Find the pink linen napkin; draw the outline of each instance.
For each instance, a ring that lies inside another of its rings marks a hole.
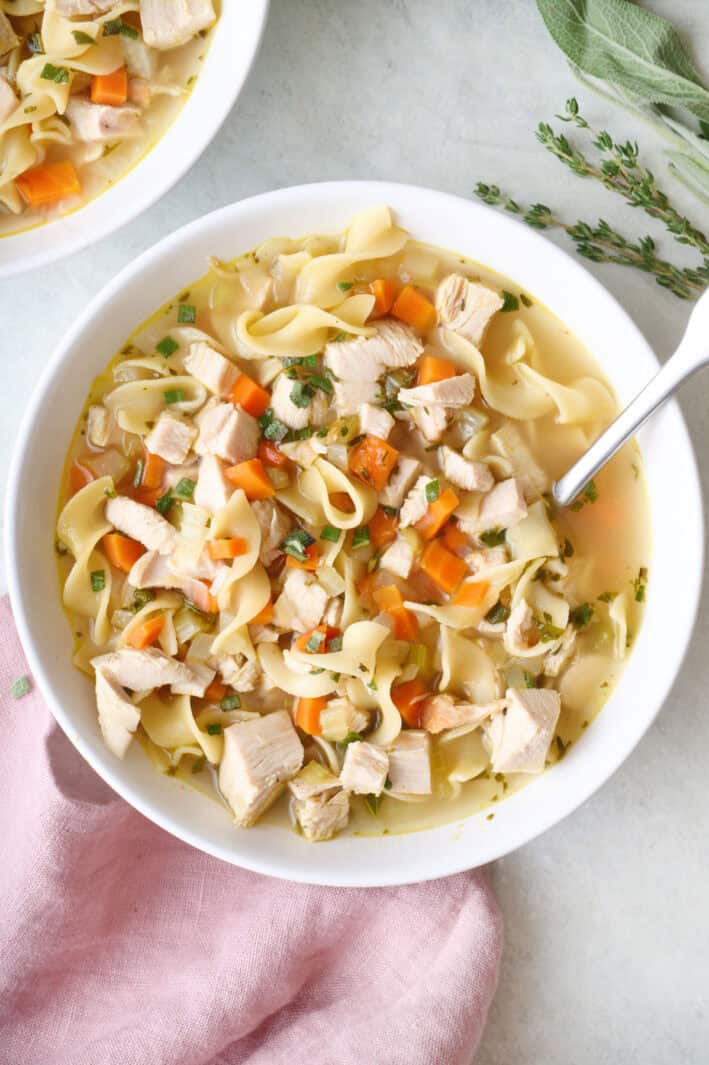
[[[28,672],[6,599],[0,603],[0,855],[0,1064],[5,1065],[394,1065],[468,1065],[477,1047],[496,984],[502,941],[502,919],[484,872],[476,871],[421,885],[372,890],[319,888],[262,877],[207,856],[162,831],[120,799],[78,755],[54,723],[36,690],[16,701],[9,693],[13,679]]]

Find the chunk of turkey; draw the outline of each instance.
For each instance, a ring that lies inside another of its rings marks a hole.
[[[304,799],[293,798],[293,811],[306,840],[310,842],[318,842],[330,839],[342,829],[346,827],[349,819],[350,807],[349,795],[346,791],[338,790],[333,794],[327,793]]]
[[[103,142],[133,139],[141,136],[143,131],[140,119],[140,109],[129,105],[113,106],[93,103],[78,97],[71,97],[66,107],[65,114],[75,138],[84,142]]]
[[[544,675],[551,677],[557,677],[568,663],[574,652],[577,632],[573,625],[568,625],[559,643],[554,646],[545,656],[543,670]]]
[[[394,542],[385,550],[380,559],[380,568],[387,570],[405,580],[409,577],[413,565],[414,553],[411,545],[406,538],[398,535]]]
[[[340,782],[345,789],[356,794],[369,794],[380,795],[384,788],[389,768],[389,757],[383,749],[365,741],[356,741],[348,743],[340,776]]]
[[[453,377],[410,388],[399,390],[398,399],[402,404],[414,407],[430,407],[439,405],[447,407],[456,408],[468,406],[472,401],[475,391],[475,377],[469,373],[463,373]]]
[[[462,522],[465,531],[474,534],[496,529],[507,529],[517,524],[527,516],[528,510],[521,484],[516,478],[510,478],[497,484],[482,498],[477,516],[473,519],[465,518]]]
[[[71,17],[83,15],[93,16],[104,13],[115,5],[115,0],[53,0],[52,6],[57,13],[66,17]]]
[[[561,703],[559,692],[551,689],[519,689],[509,688],[506,692],[506,710],[495,715],[487,729],[491,747],[492,772],[513,773],[539,773],[544,769],[547,753],[560,715]]]
[[[347,380],[334,382],[334,401],[338,415],[344,417],[359,414],[362,407],[367,404],[372,405],[376,403],[380,396],[380,387],[376,381],[361,380],[357,381]]]
[[[271,406],[274,416],[290,428],[296,430],[302,429],[311,424],[316,425],[321,424],[328,406],[326,398],[320,390],[316,390],[305,406],[298,406],[290,396],[298,382],[288,377],[285,373],[281,373],[276,379],[272,389]]]
[[[170,554],[174,549],[177,535],[173,526],[154,509],[124,496],[117,496],[107,500],[105,511],[106,519],[120,532],[139,542],[150,550],[154,550],[163,555]]]
[[[486,704],[458,703],[449,695],[442,693],[427,697],[421,704],[421,720],[422,726],[427,732],[435,734],[454,728],[465,725],[476,727],[506,705],[504,700],[495,700]]]
[[[209,588],[194,573],[202,574],[204,578],[215,582],[213,586],[216,595],[218,588],[218,578],[229,569],[226,565],[213,563],[207,553],[203,554],[193,568],[191,574],[175,572],[168,559],[153,551],[147,551],[133,564],[128,577],[129,584],[138,589],[151,588],[177,589],[195,606],[205,613],[210,613],[213,607]]]
[[[167,411],[163,411],[152,429],[145,439],[145,445],[148,451],[158,455],[171,465],[179,465],[184,463],[197,436],[197,429],[187,422]]]
[[[331,742],[341,742],[351,733],[362,733],[370,726],[370,715],[369,711],[356,708],[346,696],[329,699],[327,704],[321,712],[320,719],[321,734],[324,739]]]
[[[102,448],[107,446],[110,438],[113,421],[112,416],[106,407],[102,405],[91,405],[88,410],[87,419],[87,437],[90,443],[96,447]]]
[[[140,712],[127,696],[119,684],[101,668],[96,668],[95,685],[99,724],[102,735],[107,746],[118,758],[124,758],[133,735],[140,721]]]
[[[441,446],[438,453],[443,474],[451,483],[465,490],[480,492],[488,492],[494,486],[494,478],[486,463],[467,459],[451,448],[446,446]]]
[[[259,556],[261,563],[267,567],[281,554],[280,545],[293,523],[291,517],[272,499],[252,501],[251,506],[261,530],[261,546]]]
[[[409,729],[401,732],[389,750],[389,776],[392,791],[404,794],[430,794],[432,790],[430,758],[430,737],[425,731]]]
[[[422,467],[421,462],[417,459],[404,454],[400,454],[386,486],[380,494],[380,501],[383,506],[399,508],[403,502],[404,498],[414,482]]]
[[[168,50],[185,44],[201,31],[212,25],[216,18],[212,0],[141,0],[140,11],[144,41],[150,46],[162,50]]]
[[[196,686],[198,678],[193,667],[169,656],[160,650],[153,647],[141,650],[127,648],[109,652],[91,659],[95,670],[110,678],[122,687],[135,691],[147,691],[158,687],[169,686],[174,690],[178,688]],[[209,679],[204,687],[208,687]]]
[[[498,454],[509,461],[515,471],[516,478],[520,481],[527,501],[532,502],[548,490],[550,483],[549,477],[536,460],[529,445],[518,428],[510,423],[506,423],[490,436],[490,442]]]
[[[186,371],[193,376],[211,392],[222,398],[226,397],[230,392],[239,376],[239,370],[231,361],[204,341],[199,341],[191,344],[189,351],[183,360]]]
[[[439,443],[448,428],[453,416],[453,411],[439,405],[427,407],[416,407],[412,409],[411,414],[414,423],[428,442],[432,444]]]
[[[256,456],[260,436],[258,422],[251,415],[229,403],[219,403],[200,413],[199,421],[199,434],[193,449],[200,455],[213,454],[230,463],[236,464]]]
[[[226,505],[234,490],[233,486],[229,484],[224,474],[225,465],[217,456],[208,454],[202,457],[199,465],[194,495],[195,504],[204,508],[212,513],[216,512]]]
[[[334,341],[327,344],[325,350],[324,363],[340,381],[374,382],[388,369],[397,369],[413,365],[423,351],[423,345],[413,330],[404,324],[389,320],[382,320],[376,324],[376,332],[367,338],[359,336],[347,341]]]
[[[245,827],[251,826],[282,792],[288,780],[295,776],[303,762],[304,751],[289,715],[284,709],[250,721],[234,723],[224,731],[224,751],[219,770],[219,787],[234,813],[237,823]]]
[[[309,574],[302,570],[289,568],[286,572],[286,576],[281,593],[274,603],[272,622],[274,626],[303,633],[317,626],[320,622],[327,605],[329,596],[326,590]]]
[[[490,321],[494,314],[502,308],[504,301],[500,294],[480,283],[471,281],[459,274],[451,274],[440,282],[437,289],[435,301],[439,322],[467,339],[477,346],[481,343]]]
[[[386,440],[395,424],[395,420],[390,413],[381,407],[368,403],[364,403],[359,410],[360,432]]]
[[[399,523],[400,528],[405,528],[413,525],[423,517],[428,507],[428,501],[426,497],[426,487],[432,481],[429,476],[419,476],[414,486],[409,492],[400,510]]]
[[[528,635],[534,627],[534,617],[530,605],[522,598],[512,609],[508,619],[504,637],[504,648],[511,655],[528,656],[530,649]]]

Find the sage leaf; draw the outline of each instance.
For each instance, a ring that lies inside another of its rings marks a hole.
[[[537,0],[539,10],[551,36],[572,62],[585,72],[620,86],[642,98],[654,103],[686,108],[700,119],[709,120],[709,90],[704,86],[675,29],[668,21],[626,0]]]

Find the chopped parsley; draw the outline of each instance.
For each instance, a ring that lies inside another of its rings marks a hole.
[[[172,492],[169,488],[167,492],[157,499],[155,506],[157,511],[163,516],[166,516],[170,510],[173,502]]]
[[[27,35],[26,41],[28,49],[32,54],[44,54],[44,49],[42,39],[40,33],[36,32]]]
[[[104,590],[106,586],[105,572],[104,569],[93,571],[90,574],[90,579],[91,587],[94,592],[99,592]]]
[[[503,304],[500,310],[504,312],[517,311],[519,308],[519,298],[509,291],[502,291],[503,300]]]
[[[281,442],[288,436],[289,430],[285,424],[275,417],[272,408],[268,408],[258,420],[264,437],[266,439],[277,442]]]
[[[136,613],[155,598],[155,592],[151,589],[135,589],[133,597],[133,603],[131,609]]]
[[[222,732],[222,725],[219,723],[210,723],[207,727],[207,733],[210,735],[220,735]]]
[[[339,541],[341,533],[342,531],[328,524],[322,528],[320,535],[320,539],[335,543]]]
[[[354,530],[352,538],[352,547],[353,549],[370,544],[370,531],[368,525],[358,527]]]
[[[241,706],[241,701],[239,696],[235,694],[225,696],[220,702],[219,704],[221,711],[229,711],[239,709]]]
[[[31,685],[29,679],[26,675],[22,675],[13,680],[10,686],[10,693],[13,699],[20,699],[29,693],[31,689]]]
[[[55,66],[50,63],[46,63],[43,68],[40,75],[42,79],[54,82],[58,84],[65,84],[69,82],[70,78],[70,73],[67,67],[59,66]]]
[[[346,736],[342,740],[338,742],[341,747],[347,747],[350,743],[362,741],[363,738],[361,734],[357,732],[348,732]]]
[[[425,496],[428,503],[432,503],[439,499],[440,493],[440,485],[439,480],[435,479],[428,482],[425,487]]]
[[[178,308],[177,318],[178,324],[194,324],[196,321],[196,308],[194,305],[186,304],[180,304]]]
[[[507,621],[510,615],[510,609],[499,600],[488,612],[485,616],[485,620],[491,624],[497,624]]]
[[[648,572],[646,567],[641,567],[638,574],[638,577],[633,580],[634,597],[636,602],[641,603],[645,601],[647,581]]]
[[[494,528],[479,534],[479,539],[488,547],[494,547],[504,544],[506,540],[506,529]]]
[[[177,352],[179,346],[177,342],[169,336],[166,336],[156,344],[156,349],[162,356],[166,358],[172,355],[176,350]]]
[[[550,613],[543,612],[542,620],[537,619],[537,627],[541,642],[548,642],[560,638],[563,634],[564,630],[554,625]]]
[[[602,602],[608,603],[612,602],[615,597],[617,593],[607,591],[598,596],[598,600]]]
[[[96,44],[96,39],[83,31],[75,30],[71,33],[78,45],[92,45]]]
[[[287,368],[297,366],[301,366],[311,368],[315,368],[317,365],[317,354],[312,354],[312,355],[296,357],[284,357],[282,360],[282,365]]]
[[[585,502],[595,503],[598,498],[598,491],[594,481],[592,478],[584,488],[582,493],[571,505],[572,510],[577,511],[581,509]]]
[[[184,389],[168,389],[163,394],[167,404],[172,404],[184,401],[185,397]]]
[[[343,636],[340,634],[329,639],[327,646],[328,652],[338,652],[342,650],[343,640]]]
[[[145,464],[143,459],[139,459],[137,462],[133,479],[133,487],[138,488],[141,483]]]
[[[383,510],[386,516],[390,518],[394,518],[398,517],[399,513],[398,508],[387,506],[383,506]]]
[[[174,494],[179,498],[187,501],[191,501],[193,497],[196,484],[194,480],[187,478],[182,478],[177,484],[174,489]]]
[[[311,634],[306,644],[305,650],[310,653],[319,653],[326,640],[326,633],[314,630]]]
[[[104,36],[114,36],[121,35],[133,39],[137,39],[139,35],[138,30],[126,23],[122,19],[109,20],[103,24],[103,32]]]
[[[315,543],[315,539],[309,533],[302,529],[297,528],[290,531],[280,544],[280,550],[293,557],[298,561],[303,562],[307,561],[306,549]]]
[[[561,557],[565,559],[574,556],[574,548],[570,540],[566,538],[562,546],[561,551]]]
[[[316,374],[308,376],[308,386],[319,389],[330,396],[333,392],[333,384],[329,377]]]
[[[353,282],[337,282],[337,288],[342,292],[347,292],[353,288]]]
[[[290,400],[297,408],[305,408],[309,406],[311,400],[314,395],[314,390],[310,384],[299,380],[295,380],[290,393]]]
[[[370,794],[365,796],[364,797],[364,802],[367,809],[373,816],[377,816],[381,805],[382,797],[379,795]]]
[[[531,298],[525,293],[520,293],[519,298],[523,305],[528,308],[532,306],[533,302]]]
[[[586,627],[590,622],[593,616],[594,611],[591,603],[585,602],[572,610],[570,613],[570,622],[578,629]]]
[[[523,677],[524,687],[528,689],[536,688],[537,686],[536,679],[531,673],[527,671],[523,671]]]

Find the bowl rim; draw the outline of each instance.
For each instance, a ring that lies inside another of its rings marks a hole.
[[[201,101],[200,89],[213,52],[222,34],[228,31],[224,6],[216,24],[203,69],[195,86],[153,146],[106,188],[74,210],[51,221],[0,237],[0,253],[7,247],[10,253],[6,261],[0,255],[0,280],[13,278],[36,268],[44,267],[93,245],[132,222],[169,192],[201,157],[224,123],[240,94],[257,58],[268,18],[270,0],[249,0],[246,21],[246,60],[241,67],[230,71],[230,77],[220,79],[224,94],[212,93],[209,107],[202,109],[199,123],[195,122],[188,149],[178,153],[169,167],[158,168],[159,178],[153,172],[151,181],[144,179],[143,171],[146,163],[160,157],[164,147],[169,150],[183,124],[183,117]],[[28,251],[22,249],[23,238],[34,239],[34,235],[48,232],[68,221],[67,232],[59,237],[56,245]],[[93,207],[122,186],[130,189],[130,197],[126,194],[118,211],[93,212]],[[81,226],[81,218],[89,210],[93,215],[90,225]],[[14,246],[20,244],[16,260],[12,256]]]
[[[682,626],[673,649],[673,662],[655,692],[650,709],[645,708],[636,725],[608,752],[602,765],[584,777],[555,808],[536,815],[532,829],[523,817],[500,839],[492,835],[471,859],[438,852],[432,856],[430,870],[414,860],[415,870],[389,870],[342,868],[311,872],[306,862],[291,864],[271,857],[239,855],[237,842],[232,849],[214,843],[157,808],[122,776],[120,762],[92,751],[54,694],[50,673],[32,635],[32,620],[21,592],[23,584],[17,557],[22,536],[18,504],[24,481],[24,459],[38,414],[53,383],[83,332],[134,276],[151,270],[182,244],[188,244],[203,228],[236,225],[254,210],[286,205],[295,214],[302,202],[319,204],[321,198],[335,197],[367,203],[388,203],[395,212],[406,199],[413,197],[419,211],[429,202],[440,208],[494,216],[496,225],[524,244],[556,259],[560,267],[575,274],[622,317],[637,346],[638,365],[658,369],[659,363],[637,326],[618,302],[584,266],[546,238],[508,216],[450,194],[416,186],[386,182],[346,181],[305,184],[263,193],[221,208],[176,230],[130,263],[89,302],[60,342],[46,366],[25,413],[13,452],[5,504],[7,569],[10,598],[19,633],[32,673],[55,719],[78,750],[109,785],[138,811],[178,838],[218,858],[259,873],[297,881],[335,886],[389,886],[440,878],[492,861],[519,848],[568,816],[608,780],[636,746],[658,714],[678,674],[689,644],[700,599],[704,552],[704,529],[701,490],[696,458],[679,405],[674,399],[663,409],[686,462],[683,472],[685,518],[694,536],[687,550],[687,561],[695,576],[683,598]],[[353,841],[379,845],[404,838],[394,835]],[[424,840],[439,829],[433,828],[409,835]],[[569,758],[541,778],[569,764]],[[249,249],[236,247],[235,254]]]

